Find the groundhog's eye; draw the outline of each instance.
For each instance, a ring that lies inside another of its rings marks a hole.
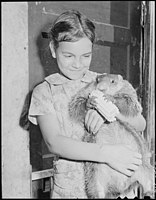
[[[111,79],[111,83],[114,83],[116,81],[112,80]]]

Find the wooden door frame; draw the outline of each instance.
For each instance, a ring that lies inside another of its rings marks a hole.
[[[140,72],[140,77],[142,89],[142,96],[143,114],[146,120],[146,128],[144,132],[144,136],[147,141],[149,149],[151,150],[153,154],[152,155],[151,162],[154,166],[155,160],[154,162],[155,142],[155,45],[155,14],[155,2],[153,1],[142,1],[142,9],[141,24],[142,28],[141,53]]]

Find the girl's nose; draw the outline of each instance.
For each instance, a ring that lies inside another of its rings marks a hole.
[[[81,66],[81,64],[79,60],[74,60],[73,65],[74,68],[79,69]]]

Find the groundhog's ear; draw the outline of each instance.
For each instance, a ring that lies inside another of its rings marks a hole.
[[[122,79],[124,78],[120,75],[118,75],[119,82],[120,81],[124,80]]]
[[[106,76],[107,74],[108,73],[105,73],[97,75],[96,80],[97,83],[99,83],[100,79]]]

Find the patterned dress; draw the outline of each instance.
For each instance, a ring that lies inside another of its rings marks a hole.
[[[56,113],[60,126],[61,131],[60,134],[64,136],[76,139],[80,141],[84,133],[83,128],[79,125],[73,122],[69,117],[68,108],[68,104],[70,101],[72,96],[78,92],[82,87],[86,86],[86,84],[96,79],[97,73],[95,72],[87,71],[83,78],[78,80],[69,80],[63,76],[57,73],[46,77],[44,81],[40,84],[34,88],[33,92],[30,106],[29,111],[29,119],[33,124],[37,124],[36,115],[45,115],[51,113]],[[54,162],[54,167],[55,171],[54,176],[54,187],[53,194],[52,198],[87,198],[85,193],[83,167],[83,163],[79,161],[70,161],[66,159],[60,158]]]

